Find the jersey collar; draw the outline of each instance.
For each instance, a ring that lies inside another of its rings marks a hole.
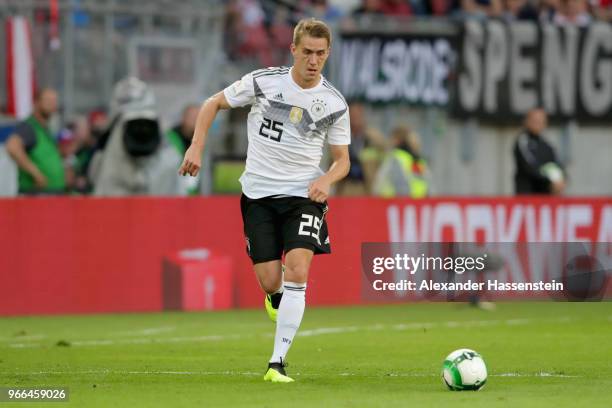
[[[298,84],[295,81],[292,76],[293,67],[292,65],[288,73],[289,80],[291,84],[299,90],[305,92],[307,92],[315,90],[319,88],[322,84],[324,80],[324,78],[322,74],[320,76],[320,80],[318,84],[313,87],[309,88],[303,88]]]

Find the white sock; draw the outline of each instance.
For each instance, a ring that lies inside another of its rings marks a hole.
[[[284,290],[282,299],[278,310],[276,331],[274,345],[274,350],[270,362],[275,362],[279,363],[285,360],[286,355],[293,341],[293,339],[300,325],[303,315],[305,307],[305,297],[306,283],[284,282]]]

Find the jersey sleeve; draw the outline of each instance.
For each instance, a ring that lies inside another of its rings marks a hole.
[[[350,122],[349,112],[347,108],[346,110],[330,127],[328,133],[328,143],[331,145],[348,145],[351,143]]]
[[[255,103],[255,94],[252,73],[248,73],[239,80],[235,82],[223,90],[227,103],[232,107],[241,107]]]
[[[36,144],[36,135],[34,130],[30,124],[26,122],[22,122],[18,124],[13,133],[22,140],[25,150],[29,152]]]

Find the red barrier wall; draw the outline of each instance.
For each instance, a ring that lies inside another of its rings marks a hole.
[[[233,302],[240,307],[260,306],[262,297],[245,252],[238,197],[186,198],[140,198],[104,199],[63,197],[59,198],[21,198],[0,201],[0,315],[142,311],[162,310],[161,272],[163,256],[185,248],[206,247],[233,257],[236,279]],[[612,198],[537,199],[531,198],[444,198],[420,201],[365,198],[334,198],[330,203],[329,221],[333,254],[315,258],[309,283],[308,304],[353,304],[361,302],[360,248],[362,242],[455,240],[518,241],[565,241],[569,240],[612,241]]]

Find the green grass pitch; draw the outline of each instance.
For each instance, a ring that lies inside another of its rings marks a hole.
[[[269,321],[263,309],[207,313],[167,313],[0,318],[0,387],[69,386],[70,402],[52,406],[91,407],[451,407],[612,407],[612,302],[592,303],[513,302],[500,304],[494,313],[474,309],[462,304],[412,304],[342,308],[307,308],[300,332],[288,356],[288,373],[297,380],[291,384],[272,384],[263,382],[262,378],[272,348],[274,325]],[[480,352],[488,365],[489,377],[486,387],[480,392],[450,392],[442,383],[440,374],[443,358],[456,348],[472,348]],[[18,403],[5,406],[34,406],[49,407],[48,403]]]

